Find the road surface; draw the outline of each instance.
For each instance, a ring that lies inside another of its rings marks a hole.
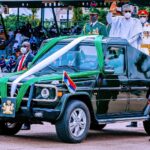
[[[21,130],[17,135],[13,136],[0,136],[0,150],[67,150],[119,150],[150,150],[150,137],[146,135],[146,134],[142,126],[142,124],[140,121],[138,128],[127,128],[126,125],[130,123],[121,123],[111,124],[107,125],[103,131],[94,131],[90,130],[86,140],[79,144],[72,144],[62,143],[58,138],[56,134],[55,128],[56,127],[48,123],[44,123],[44,125],[33,125],[31,126],[31,130],[25,131]]]

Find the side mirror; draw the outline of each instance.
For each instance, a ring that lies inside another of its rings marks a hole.
[[[114,74],[115,71],[113,67],[104,67],[104,73],[107,74]]]

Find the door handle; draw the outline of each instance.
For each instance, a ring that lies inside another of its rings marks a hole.
[[[125,85],[123,85],[121,86],[121,90],[124,90],[122,91],[126,90],[126,92],[129,88]]]

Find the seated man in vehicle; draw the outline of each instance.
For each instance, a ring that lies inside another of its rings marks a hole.
[[[123,61],[124,63],[123,59],[124,61],[124,56],[122,52],[123,51],[118,50],[120,49],[115,47],[110,47],[108,51],[109,55],[108,53],[107,56],[105,59],[106,67],[113,69],[114,69],[114,73],[121,74],[119,73],[123,73],[124,68],[123,65],[124,67]]]

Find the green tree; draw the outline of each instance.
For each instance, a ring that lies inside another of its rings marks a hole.
[[[39,9],[40,8],[29,8],[29,11],[30,9],[32,13],[31,18],[31,23],[35,28],[36,24],[36,15]]]
[[[77,7],[73,7],[73,16],[72,21],[74,22],[78,22],[82,21],[83,11],[82,13],[82,8],[81,7],[75,8]]]
[[[12,23],[12,22],[16,22],[17,20],[17,16],[15,15],[10,15],[5,18],[4,19],[5,24],[6,28],[6,30],[13,29],[11,30],[16,30],[14,29],[18,28],[18,26],[16,26],[16,23]],[[30,23],[31,23],[33,27],[37,26],[38,24],[39,26],[40,20],[36,18],[34,20],[34,26],[33,23],[32,16],[20,15],[19,17],[19,28],[21,26],[25,23],[29,22]]]
[[[100,8],[99,11],[99,15],[98,20],[104,24],[107,24],[106,17],[106,16],[108,12],[105,8]]]
[[[32,15],[32,16],[33,21],[36,17],[37,11],[38,13],[39,8],[29,8],[30,11],[31,9]]]

